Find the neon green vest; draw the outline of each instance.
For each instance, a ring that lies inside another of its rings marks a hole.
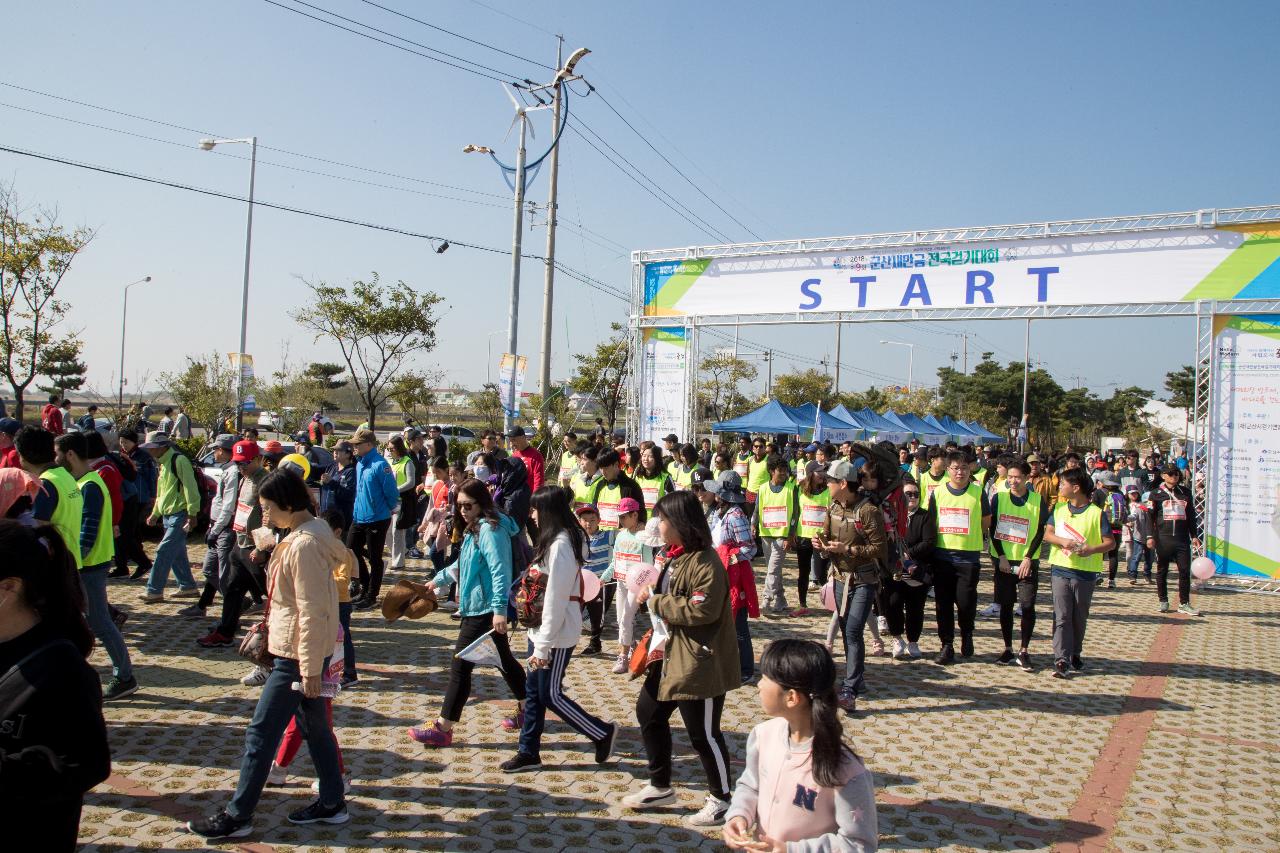
[[[102,513],[95,540],[89,553],[83,558],[83,565],[89,567],[99,566],[111,561],[114,556],[113,519],[110,492],[98,472],[90,471],[78,480],[78,486],[82,494],[87,484],[94,484],[100,491],[103,502]]]
[[[931,472],[927,469],[921,473],[919,481],[921,488],[921,507],[927,507],[929,499],[942,485],[948,481],[948,476],[945,470],[939,478],[935,479]]]
[[[642,490],[646,510],[652,510],[657,501],[667,494],[665,486],[668,479],[667,475],[660,473],[656,478],[649,478],[642,476],[637,472],[633,477]]]
[[[64,542],[75,558],[77,569],[83,568],[79,542],[83,504],[81,492],[75,480],[67,470],[55,466],[41,473],[40,478],[53,484],[58,497],[57,505],[50,522],[60,535]]]
[[[750,471],[750,462],[754,455],[749,452],[735,454],[733,469],[745,483]]]
[[[796,487],[790,480],[775,494],[770,483],[759,488],[758,496],[759,508],[758,532],[761,537],[783,538],[792,534],[791,521],[795,500]]]
[[[799,502],[800,512],[798,535],[804,537],[812,537],[823,532],[831,500],[831,493],[829,487],[816,496],[810,496],[801,489],[797,489],[797,497]]]
[[[754,497],[769,480],[770,478],[767,466],[768,457],[762,460],[756,460],[753,455],[749,462],[749,468],[745,492]]]
[[[1077,514],[1071,514],[1068,503],[1062,502],[1053,511],[1053,521],[1055,533],[1060,537],[1077,539],[1089,545],[1097,545],[1101,543],[1103,514],[1101,509],[1090,502],[1083,511]],[[1058,545],[1051,545],[1049,565],[1087,572],[1102,573],[1104,564],[1104,555],[1100,552],[1083,557],[1066,554]]]
[[[571,481],[571,489],[573,492],[574,500],[577,504],[582,505],[589,504],[591,501],[590,493],[595,483],[602,476],[597,470],[589,479],[583,471],[578,471],[573,477]]]
[[[560,472],[559,476],[562,481],[571,479],[577,472],[578,463],[576,455],[569,451],[564,451],[561,456],[560,463]]]
[[[676,463],[670,473],[674,485],[677,490],[688,490],[692,483],[692,477],[693,467],[687,467],[682,463]]]
[[[1010,563],[1019,562],[1027,556],[1027,547],[1040,523],[1040,495],[1029,489],[1023,506],[1014,504],[1008,491],[998,492],[992,499],[992,512],[996,525],[994,538],[1000,540],[1003,552]],[[1040,554],[1036,553],[1032,558],[1036,560]],[[992,548],[991,555],[995,557],[995,552]]]
[[[959,496],[953,495],[945,484],[935,490],[933,497],[938,515],[938,532],[935,547],[956,551],[981,552],[983,547],[981,500],[982,491],[979,483],[971,482],[965,492]]]
[[[600,487],[596,496],[595,505],[600,517],[600,529],[605,530],[614,530],[618,528],[619,515],[618,506],[621,499],[621,488],[619,484],[611,484],[605,483]]]
[[[408,474],[407,467],[411,457],[407,455],[401,457],[397,460],[391,461],[390,465],[395,477],[396,486],[399,489],[405,486],[408,482]]]

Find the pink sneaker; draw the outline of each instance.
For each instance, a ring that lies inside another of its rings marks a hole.
[[[516,713],[512,716],[504,718],[501,723],[501,727],[508,732],[518,732],[522,730],[524,722],[525,716],[523,709],[518,706]]]
[[[417,727],[411,727],[408,731],[409,737],[427,747],[437,748],[452,746],[452,731],[445,731],[436,720],[429,728]]]
[[[881,656],[885,654],[886,650],[883,641],[879,639],[874,639],[871,644],[870,649],[871,656]]]

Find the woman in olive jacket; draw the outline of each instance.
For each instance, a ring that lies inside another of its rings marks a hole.
[[[703,765],[711,791],[703,808],[687,819],[692,826],[718,825],[728,808],[731,794],[728,750],[719,726],[726,694],[741,683],[734,621],[730,605],[727,573],[711,542],[711,534],[697,497],[690,491],[677,491],[662,497],[653,508],[667,549],[665,569],[656,586],[640,592],[639,603],[647,601],[652,615],[666,623],[669,633],[662,659],[650,664],[635,708],[648,759],[650,782],[644,789],[623,799],[623,804],[636,811],[675,803],[676,795],[670,786],[672,741],[669,718],[678,709],[692,743]]]

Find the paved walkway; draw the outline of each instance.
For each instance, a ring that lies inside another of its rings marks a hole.
[[[1041,669],[1031,674],[991,663],[1001,647],[997,622],[980,619],[976,659],[945,669],[926,662],[868,661],[869,700],[846,725],[847,734],[876,777],[883,850],[1280,850],[1280,732],[1275,725],[1280,686],[1280,597],[1214,591],[1197,597],[1203,620],[1156,613],[1154,587],[1122,587],[1096,594],[1085,649],[1086,673],[1065,683],[1048,675],[1048,593],[1042,590],[1034,656]],[[496,766],[513,753],[515,739],[498,726],[511,703],[497,674],[480,674],[452,750],[431,753],[406,738],[405,728],[437,713],[456,625],[440,612],[418,622],[384,623],[380,616],[358,614],[353,627],[361,667],[361,683],[335,701],[337,734],[354,777],[350,824],[335,828],[292,827],[283,816],[310,801],[311,767],[303,749],[286,788],[266,790],[249,843],[220,847],[248,851],[395,850],[652,851],[724,849],[718,834],[685,828],[680,819],[701,805],[700,766],[677,727],[678,808],[652,815],[630,815],[616,804],[622,794],[643,784],[644,758],[633,715],[636,685],[609,672],[611,658],[575,660],[568,673],[569,691],[590,709],[629,725],[619,742],[620,761],[601,771],[568,727],[552,722],[544,741],[543,772],[508,778]],[[231,649],[201,651],[194,642],[204,625],[175,615],[183,600],[148,606],[137,602],[141,584],[115,581],[110,598],[133,613],[126,630],[143,689],[107,711],[115,774],[88,795],[80,832],[86,851],[208,849],[181,822],[225,803],[235,784],[245,725],[259,692],[237,682],[247,669]],[[725,707],[724,726],[731,749],[740,756],[747,732],[761,718],[755,689],[733,691]],[[826,619],[816,616],[753,622],[756,645],[778,636],[822,637]],[[927,619],[923,648],[936,652]],[[984,606],[990,599],[989,572],[981,586]],[[92,661],[105,672],[106,656],[96,650]]]

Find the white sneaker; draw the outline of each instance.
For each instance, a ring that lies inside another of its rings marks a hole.
[[[271,786],[282,786],[286,784],[288,775],[288,768],[279,765],[273,762],[268,777],[267,784]]]
[[[622,649],[618,654],[614,664],[611,670],[613,674],[623,674],[627,672],[629,667],[630,655],[627,649]]]
[[[993,602],[981,611],[980,615],[986,618],[998,618],[1000,614],[1000,604]]]
[[[919,659],[923,656],[917,642],[909,642],[906,647],[907,653],[911,659]]]
[[[634,794],[623,797],[622,805],[632,810],[640,811],[651,808],[670,805],[676,802],[677,796],[672,788],[657,788],[651,785],[646,785],[642,790]]]
[[[259,666],[255,666],[250,672],[240,679],[241,683],[246,686],[257,687],[265,685],[270,671],[265,667]]]
[[[1015,604],[1014,615],[1020,617],[1022,614],[1022,608],[1019,602],[1018,604]]]
[[[887,619],[885,616],[879,616],[877,621],[879,632],[883,634],[887,634],[889,630]]]
[[[451,601],[440,601],[437,606],[437,609],[444,612],[452,613],[458,611],[458,606],[457,602]]]
[[[692,826],[716,826],[723,823],[725,815],[729,809],[730,803],[708,795],[702,809],[696,813],[687,817],[685,822]]]
[[[351,790],[352,784],[351,778],[349,774],[343,776],[344,795],[349,794]],[[312,782],[311,789],[312,791],[318,794],[320,789],[320,783],[318,778]]]
[[[898,660],[903,659],[907,654],[907,643],[901,638],[895,638],[894,641],[892,657]]]

